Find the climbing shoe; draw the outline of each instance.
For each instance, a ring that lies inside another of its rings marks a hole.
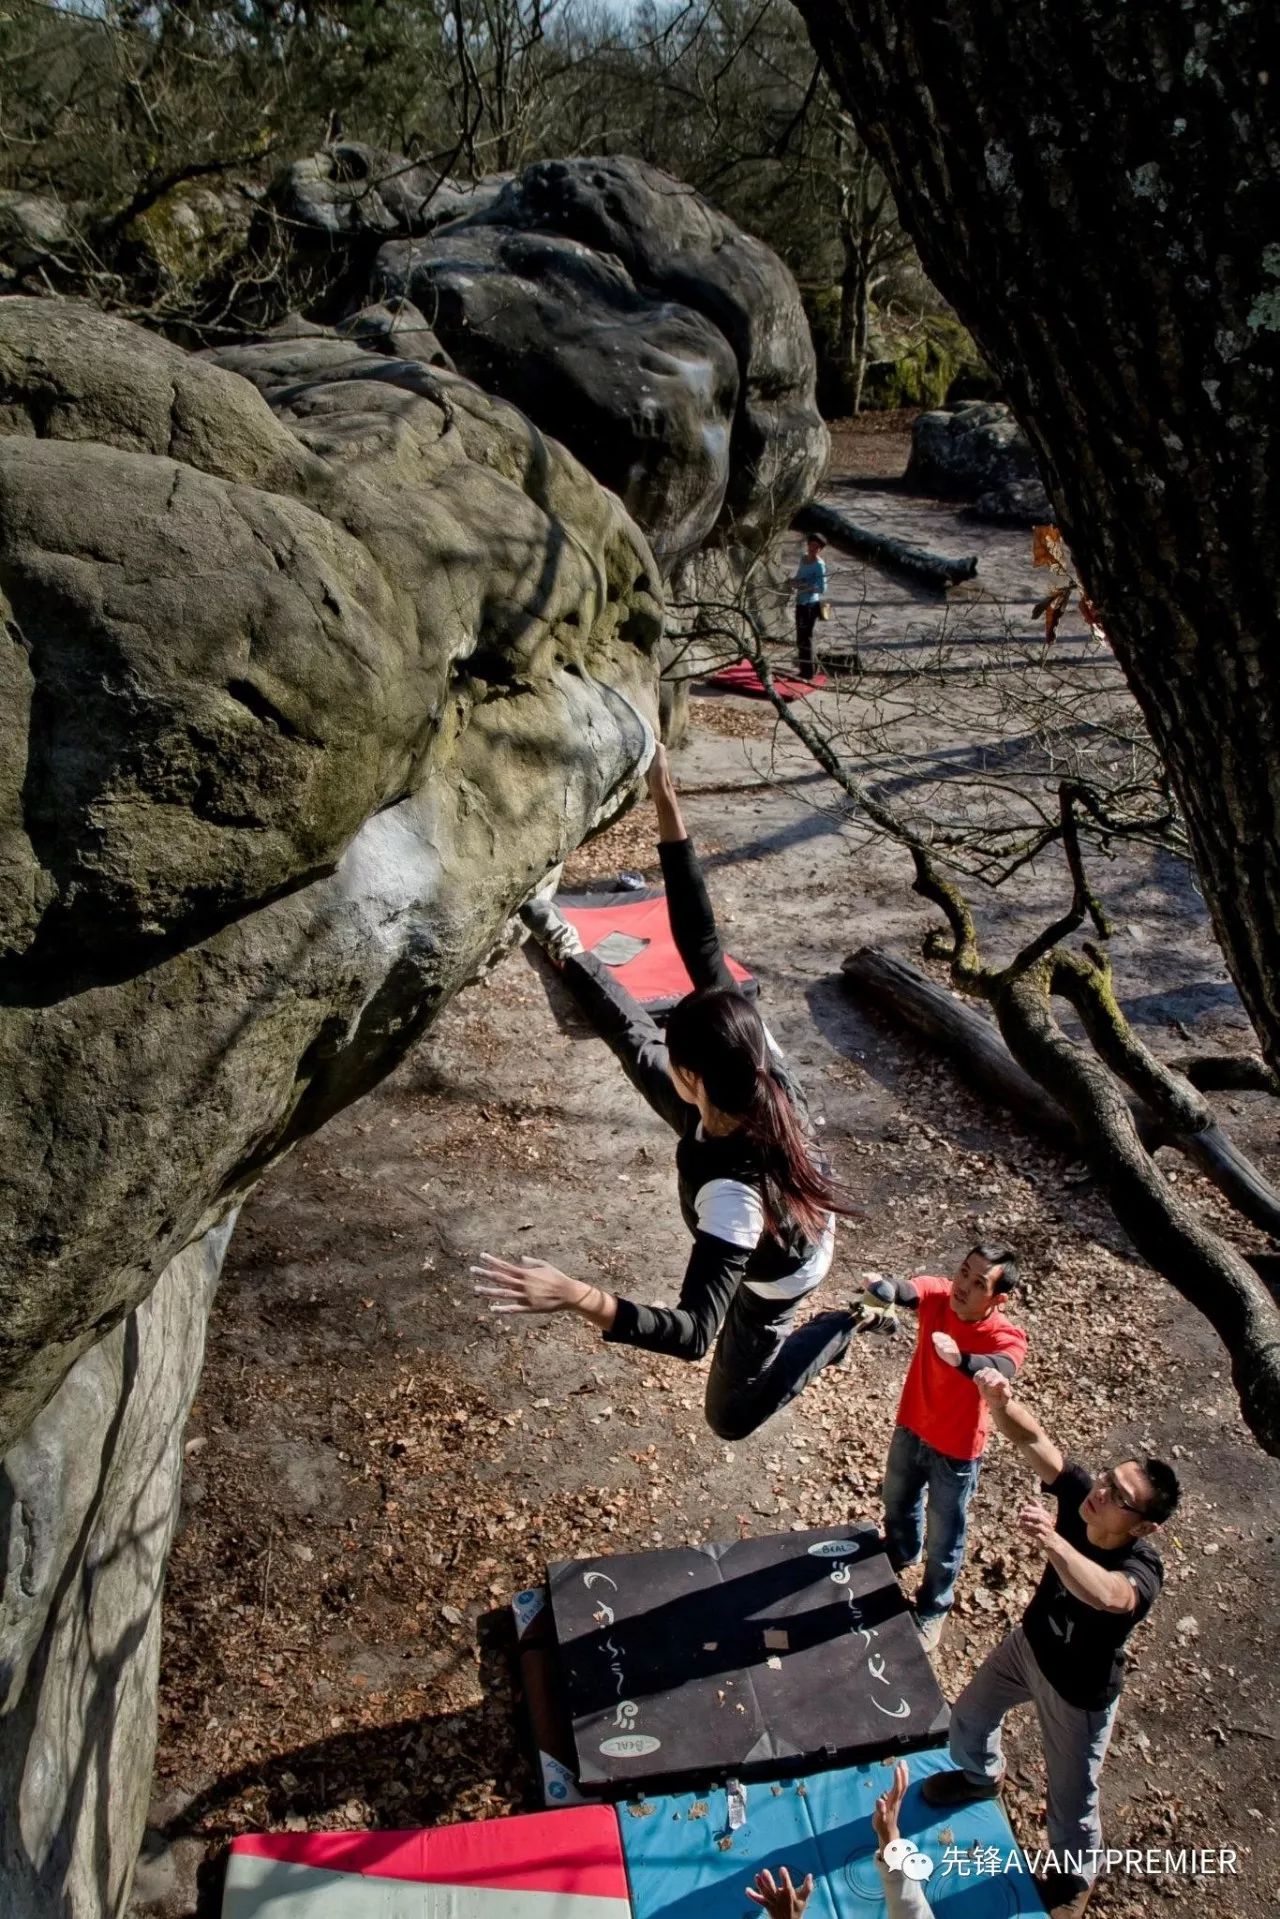
[[[560,913],[550,899],[534,898],[519,909],[519,917],[533,939],[557,966],[562,966],[568,959],[581,955],[584,949],[577,931]]]

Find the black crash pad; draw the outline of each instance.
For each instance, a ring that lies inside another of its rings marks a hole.
[[[518,1592],[511,1603],[519,1666],[519,1694],[544,1806],[550,1808],[583,1803],[576,1779],[576,1757],[561,1676],[547,1586],[543,1585]]]
[[[870,1527],[839,1526],[725,1543],[555,1563],[548,1569],[552,1608],[581,1789],[595,1794],[680,1780],[775,1778],[816,1766],[851,1764],[936,1743],[946,1731],[947,1710],[877,1532]]]

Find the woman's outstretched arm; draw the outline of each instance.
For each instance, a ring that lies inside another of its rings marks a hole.
[[[610,1341],[693,1361],[703,1358],[714,1341],[745,1270],[750,1250],[700,1232],[696,1237],[676,1307],[640,1305],[573,1278],[539,1260],[509,1262],[487,1253],[482,1256],[484,1264],[471,1269],[481,1282],[473,1290],[488,1299],[493,1312],[531,1314],[570,1310],[594,1324]]]
[[[691,1361],[701,1360],[712,1346],[745,1273],[751,1248],[735,1246],[700,1231],[695,1238],[676,1307],[641,1305],[626,1299],[616,1299],[612,1323],[604,1334],[608,1341]]]
[[[666,889],[669,920],[677,950],[695,988],[732,987],[735,983],[727,966],[705,880],[683,820],[665,749],[658,745],[647,775],[649,792],[657,812],[660,857]]]

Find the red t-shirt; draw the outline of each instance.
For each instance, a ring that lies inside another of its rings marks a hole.
[[[911,1282],[918,1296],[916,1345],[899,1404],[897,1420],[940,1453],[956,1459],[975,1459],[984,1451],[991,1418],[972,1378],[937,1358],[931,1335],[937,1331],[951,1335],[962,1353],[1007,1354],[1020,1369],[1027,1350],[1026,1332],[1006,1319],[998,1306],[976,1324],[960,1320],[951,1307],[951,1280],[935,1276],[913,1275]]]

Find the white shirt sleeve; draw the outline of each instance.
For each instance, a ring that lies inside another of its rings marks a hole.
[[[698,1191],[695,1202],[698,1230],[737,1247],[755,1249],[764,1231],[765,1221],[763,1204],[759,1192],[746,1183],[726,1178],[718,1178],[706,1182]]]
[[[762,1019],[761,1024],[769,1051],[775,1060],[781,1064],[785,1064],[785,1059],[781,1048],[766,1023]]]
[[[936,1919],[921,1883],[907,1877],[901,1869],[891,1870],[877,1854],[876,1864],[883,1888],[888,1919]]]

